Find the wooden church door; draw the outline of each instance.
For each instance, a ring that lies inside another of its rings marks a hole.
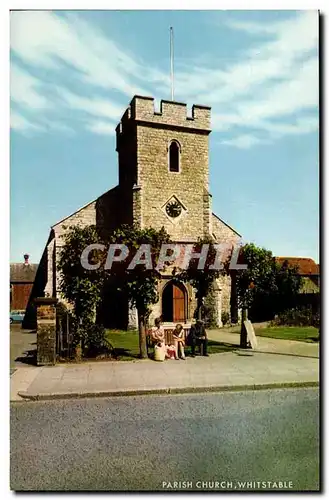
[[[176,322],[185,322],[186,318],[185,317],[185,296],[184,292],[181,288],[174,284],[173,285],[173,321]]]

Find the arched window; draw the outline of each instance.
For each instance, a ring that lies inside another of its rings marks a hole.
[[[180,168],[180,157],[179,159],[180,151],[180,147],[178,143],[179,142],[173,141],[170,143],[169,150],[169,171],[172,172],[179,172]]]

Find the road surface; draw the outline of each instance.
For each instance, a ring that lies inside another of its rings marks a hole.
[[[293,491],[319,490],[319,391],[315,389],[286,389],[281,390],[184,395],[147,396],[16,403],[11,406],[11,488],[15,490],[86,490],[192,490],[213,489],[220,491],[231,489],[289,489]]]

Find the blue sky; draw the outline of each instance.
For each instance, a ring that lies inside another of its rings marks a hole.
[[[38,262],[49,234],[50,226],[117,184],[117,157],[114,132],[117,123],[134,94],[154,96],[158,105],[161,99],[170,99],[169,27],[173,25],[175,45],[175,100],[191,104],[203,104],[212,106],[212,133],[210,137],[210,181],[214,212],[243,235],[244,241],[252,241],[273,251],[275,255],[319,258],[318,53],[318,19],[315,11],[31,11],[11,12],[11,143],[11,261],[21,262],[23,253],[29,253],[33,262]]]

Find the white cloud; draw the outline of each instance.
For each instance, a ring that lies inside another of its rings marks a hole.
[[[83,97],[73,93],[65,89],[61,88],[57,88],[57,91],[60,97],[64,100],[67,105],[73,109],[79,110],[95,116],[104,117],[116,120],[119,120],[125,111],[125,107],[118,105],[107,99],[91,98]]]
[[[104,88],[118,90],[129,96],[138,93],[145,93],[144,89],[136,84],[136,73],[144,73],[134,59],[128,56],[112,41],[108,39],[90,25],[74,14],[67,14],[64,18],[49,11],[13,11],[11,15],[11,49],[23,60],[35,66],[53,69],[59,68],[61,60],[73,68],[80,71],[80,77],[86,82]]]
[[[113,123],[108,122],[104,121],[96,121],[89,123],[86,127],[87,129],[97,134],[104,135],[115,135],[115,131],[116,125]]]
[[[11,110],[10,119],[10,128],[14,130],[18,131],[24,134],[33,135],[41,132],[43,133],[56,130],[66,134],[74,134],[74,130],[66,124],[49,119],[45,117],[40,117],[40,122],[35,122],[23,116],[19,113]]]
[[[287,81],[274,85],[265,91],[262,97],[255,101],[242,102],[236,106],[238,114],[243,116],[248,121],[287,115],[298,112],[305,109],[317,107],[318,101],[318,60],[314,57],[305,62],[292,78]]]
[[[232,20],[228,20],[225,24],[230,28],[236,30],[243,31],[252,35],[255,35],[267,33],[272,34],[278,32],[278,24],[274,23],[261,23],[241,21]]]
[[[285,21],[268,24],[264,23],[228,22],[231,28],[246,31],[252,35],[267,34],[272,40],[257,40],[257,49],[247,49],[240,57],[240,61],[220,70],[207,69],[199,67],[177,75],[178,81],[177,87],[179,92],[194,94],[194,101],[212,105],[213,110],[212,123],[215,131],[228,130],[238,126],[248,129],[257,128],[271,132],[275,130],[276,137],[289,133],[306,133],[317,129],[314,120],[311,127],[300,122],[291,128],[287,120],[295,120],[298,113],[318,109],[318,59],[316,54],[318,43],[318,15],[316,11],[305,11]],[[282,122],[274,125],[269,120],[278,120]]]
[[[245,148],[259,144],[258,132],[264,132],[270,142],[288,134],[304,134],[317,130],[318,124],[315,116],[309,116],[318,108],[318,15],[316,11],[301,11],[285,20],[268,23],[254,23],[231,20],[225,23],[233,30],[243,31],[250,35],[250,42],[233,62],[217,60],[211,51],[206,60],[212,59],[211,65],[201,64],[197,53],[195,61],[190,67],[175,65],[175,98],[180,101],[212,105],[212,120],[214,131],[226,130],[232,133],[231,145]],[[11,13],[11,48],[17,60],[32,68],[35,76],[37,69],[46,70],[60,78],[60,86],[43,81],[24,70],[16,63],[12,63],[11,84],[11,98],[30,113],[26,119],[32,124],[31,114],[35,113],[37,123],[42,123],[42,118],[49,120],[49,113],[53,112],[58,131],[62,126],[56,115],[58,109],[64,117],[68,110],[72,119],[94,133],[115,133],[111,123],[117,123],[125,108],[117,99],[113,100],[104,97],[104,90],[118,92],[120,101],[127,103],[135,93],[167,97],[169,89],[169,73],[154,65],[144,63],[138,58],[124,50],[93,25],[72,12],[62,15],[49,11],[16,11]],[[85,95],[79,95],[71,90],[74,81],[83,86]],[[85,122],[81,117],[82,111],[95,119]],[[63,70],[70,75],[70,80],[63,76]]]
[[[41,124],[46,131],[58,131],[62,133],[65,133],[65,135],[71,135],[75,133],[74,129],[63,123],[49,119],[42,119],[42,120]]]
[[[297,134],[305,134],[318,131],[319,122],[318,118],[313,116],[309,116],[297,120],[293,123],[281,123],[265,122],[261,122],[259,128],[266,131],[270,132],[272,136],[280,137],[284,135]]]
[[[241,135],[231,139],[220,141],[222,145],[232,146],[236,147],[240,149],[248,149],[255,145],[262,143],[266,143],[268,141],[262,140],[256,136],[248,134],[244,134],[246,135]]]
[[[40,132],[45,131],[43,127],[37,124],[33,123],[18,113],[11,111],[10,118],[10,127],[15,130],[23,133],[32,132]]]
[[[40,84],[39,80],[20,68],[14,63],[11,64],[10,81],[10,91],[11,99],[17,103],[21,104],[33,109],[39,110],[47,108],[51,106],[47,99],[38,93],[38,88]]]
[[[273,142],[274,139],[278,139],[286,135],[298,135],[311,133],[317,131],[319,126],[319,121],[317,117],[313,116],[305,116],[296,120],[282,121],[257,120],[247,121],[243,116],[235,115],[220,115],[218,114],[213,116],[213,129],[216,131],[222,131],[232,129],[235,127],[250,129],[267,134],[267,138],[273,140],[267,140],[268,143]]]

